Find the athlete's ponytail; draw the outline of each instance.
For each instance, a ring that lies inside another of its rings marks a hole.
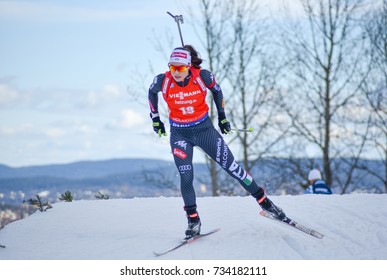
[[[194,48],[192,45],[185,45],[184,48],[185,49],[189,51],[191,55],[191,63],[192,67],[199,69],[200,68],[200,64],[204,61],[199,57],[199,54]]]

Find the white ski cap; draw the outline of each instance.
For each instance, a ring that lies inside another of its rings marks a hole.
[[[191,56],[189,51],[181,49],[174,49],[170,56],[169,64],[170,63],[182,63],[186,65],[190,65],[191,63]]]
[[[320,179],[322,178],[321,175],[320,171],[316,169],[312,169],[309,173],[308,175],[308,179],[309,181],[314,180]]]

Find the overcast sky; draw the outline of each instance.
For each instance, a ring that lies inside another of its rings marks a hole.
[[[142,1],[114,0],[110,1],[94,0],[81,1],[75,0],[52,0],[0,1],[0,163],[15,167],[56,163],[65,163],[83,160],[144,157],[173,160],[169,150],[168,138],[159,139],[152,129],[147,106],[134,101],[129,95],[128,91],[143,94],[143,104],[147,103],[147,90],[155,75],[167,70],[168,52],[164,55],[157,51],[151,39],[154,33],[161,37],[168,32],[173,35],[173,44],[179,47],[180,41],[176,24],[166,12],[185,15],[186,11],[179,0],[146,0]],[[185,43],[193,44],[200,51],[199,41],[190,24],[194,20],[186,16],[182,29]],[[194,11],[198,1],[190,1],[191,6]],[[147,77],[143,83],[138,83],[139,76]],[[150,64],[155,72],[148,71]],[[201,156],[195,156],[200,160]]]

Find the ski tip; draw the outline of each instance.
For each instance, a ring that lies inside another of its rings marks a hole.
[[[221,230],[221,228],[214,228],[214,229],[207,232],[208,233],[213,233],[217,232]]]
[[[316,231],[312,231],[312,235],[317,238],[319,239],[323,239],[324,235]]]
[[[217,232],[221,230],[221,228],[217,228],[213,229],[209,231],[202,233],[196,236],[196,238],[194,236],[194,239],[199,238],[197,237],[201,237],[205,236],[210,235]]]
[[[154,256],[157,257],[162,256],[166,254],[176,250],[177,249],[198,239],[202,237],[210,235],[220,230],[222,228],[215,228],[211,230],[200,234],[193,237],[188,238],[186,237],[175,246],[163,252],[159,253],[153,251]]]
[[[153,252],[153,253],[155,257],[158,257],[164,254],[161,253]]]

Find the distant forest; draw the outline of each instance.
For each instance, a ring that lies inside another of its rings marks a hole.
[[[99,192],[106,194],[111,198],[122,198],[162,196],[179,196],[179,178],[177,170],[173,162],[159,160],[137,159],[116,159],[118,160],[94,161],[89,161],[67,164],[13,168],[2,165],[0,169],[0,203],[19,204],[41,192],[50,202],[56,202],[62,193],[69,191],[73,192],[74,199],[93,199],[95,194]],[[268,193],[273,195],[290,194],[302,194],[308,185],[307,176],[312,159],[300,159],[295,163],[289,159],[265,159],[258,162],[251,172],[252,176],[264,187]],[[332,188],[335,194],[341,194],[355,192],[382,193],[386,192],[383,182],[367,170],[371,170],[378,174],[383,174],[383,166],[380,161],[364,160],[359,161],[359,165],[367,168],[354,170],[350,182],[345,181],[346,176],[341,176],[341,173],[347,174],[347,170],[341,171],[346,159],[336,160],[336,164]],[[194,186],[197,190],[199,196],[214,196],[211,184],[210,170],[208,164],[195,164],[195,177]],[[220,187],[214,195],[247,195],[235,180],[230,178],[221,168],[217,174]],[[314,159],[313,166],[319,167],[322,160]],[[299,173],[300,166],[306,166],[301,169],[303,176]]]

